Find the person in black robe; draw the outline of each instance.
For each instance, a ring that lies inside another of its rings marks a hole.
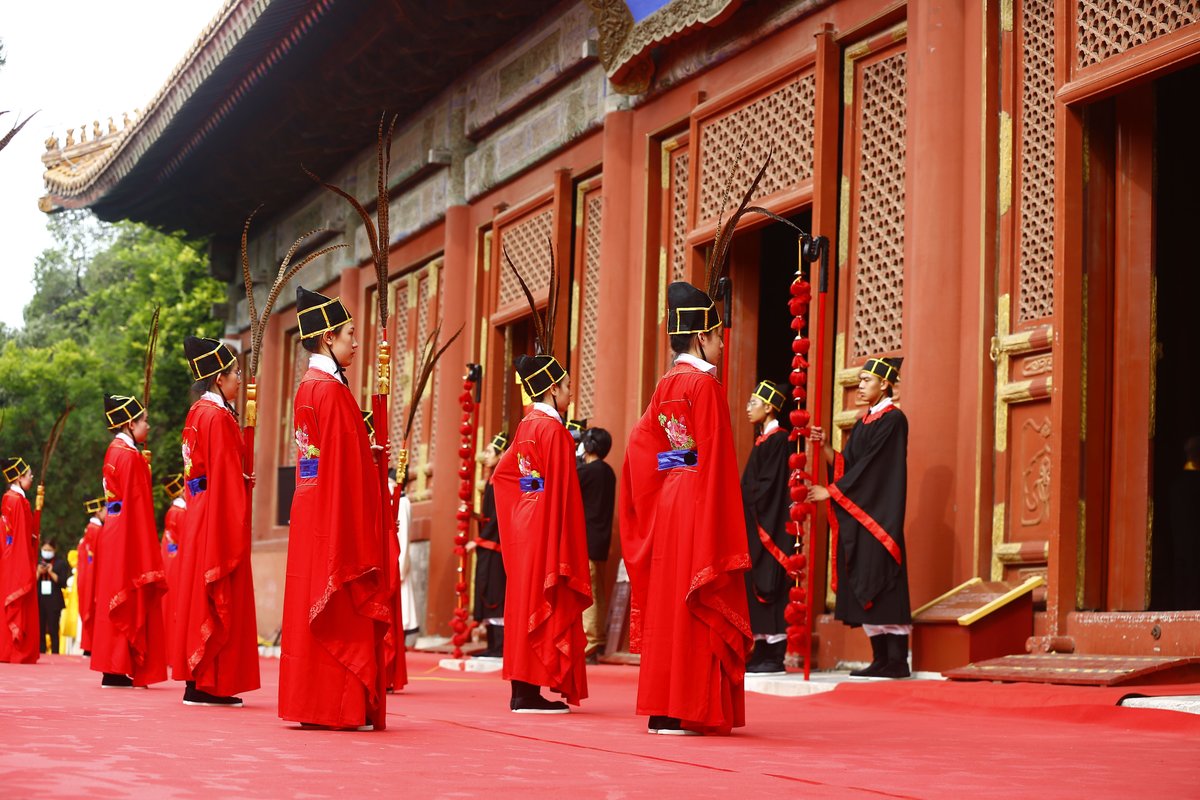
[[[785,612],[788,601],[789,584],[782,560],[794,551],[794,537],[786,531],[790,501],[788,486],[788,459],[790,450],[787,433],[780,426],[777,418],[786,403],[786,395],[776,383],[764,380],[758,383],[746,406],[747,419],[759,431],[741,479],[741,484],[751,567],[745,574],[751,628],[754,635],[754,650],[746,666],[747,673],[764,674],[783,673],[787,644]]]
[[[833,479],[828,486],[810,486],[808,501],[832,500],[834,513],[831,523],[834,556],[833,589],[836,593],[835,618],[852,627],[863,627],[871,642],[873,659],[867,668],[850,673],[860,677],[909,678],[908,645],[912,630],[904,536],[907,472],[906,462],[908,425],[906,417],[892,401],[893,386],[899,381],[900,358],[869,358],[859,374],[858,397],[869,409],[856,421],[839,455],[826,443],[823,429],[812,426],[809,439],[822,445],[824,460],[833,467]]]
[[[585,652],[589,664],[597,663],[599,654],[607,644],[607,613],[605,593],[606,579],[606,565],[611,544],[615,501],[616,477],[614,471],[604,460],[611,449],[612,437],[604,428],[583,428],[580,445],[583,450],[582,460],[576,465],[586,525],[590,580],[594,604],[583,611],[583,622],[587,644]]]
[[[504,609],[507,580],[501,550],[500,532],[497,519],[494,492],[491,475],[509,441],[508,433],[500,432],[495,435],[481,456],[486,481],[479,518],[479,535],[467,546],[476,552],[474,617],[477,622],[486,624],[487,648],[476,657],[503,658]]]

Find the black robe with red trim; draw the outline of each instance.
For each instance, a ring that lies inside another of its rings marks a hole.
[[[483,493],[476,550],[474,617],[479,622],[489,619],[503,618],[507,581],[501,548],[499,524],[496,518],[496,508],[493,484],[489,479]]]
[[[788,486],[788,459],[790,451],[787,432],[776,427],[771,433],[757,437],[741,477],[741,484],[751,568],[746,573],[750,625],[754,634],[778,634],[786,632],[784,613],[788,600],[789,582],[778,557],[791,555],[794,549],[795,538],[786,531],[790,501]]]
[[[851,626],[911,623],[904,531],[907,473],[906,463],[908,428],[906,416],[895,406],[887,406],[879,411],[861,418],[856,422],[841,454],[835,458],[835,480],[828,486],[836,521],[834,574],[836,597],[835,618]]]

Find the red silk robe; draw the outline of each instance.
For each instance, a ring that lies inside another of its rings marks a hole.
[[[511,446],[502,456],[493,475],[497,519],[505,537],[502,552],[507,579],[504,615],[505,623],[503,678],[520,680],[560,692],[568,703],[577,705],[587,694],[585,667],[585,640],[581,612],[592,604],[585,522],[575,463],[575,444],[564,424],[539,410],[531,409],[516,428]]]
[[[174,644],[178,598],[180,594],[179,588],[180,572],[184,551],[183,534],[183,522],[186,515],[186,505],[176,501],[182,498],[176,498],[168,508],[165,515],[163,537],[161,541],[161,552],[166,580],[167,592],[163,600],[164,617],[166,636],[168,644],[168,662],[171,662],[170,654]]]
[[[279,714],[282,719],[336,727],[356,727],[370,719],[383,720],[387,696],[379,691],[383,663],[382,642],[391,620],[379,480],[359,408],[350,390],[330,374],[309,368],[295,396],[295,439],[298,450],[297,482],[291,510],[281,646]]]
[[[623,551],[631,585],[631,651],[642,653],[637,704],[639,715],[665,715],[681,719],[685,728],[720,734],[744,725],[744,664],[752,645],[743,572],[749,568],[742,501],[728,407],[723,388],[716,379],[688,364],[677,364],[660,380],[648,407],[630,435],[621,483],[620,514]],[[659,469],[660,458],[668,467]]]
[[[3,605],[3,628],[0,632],[0,662],[35,664],[39,656],[39,613],[36,586],[36,559],[33,518],[29,502],[22,494],[9,488],[0,501],[0,599]]]
[[[96,517],[92,517],[79,544],[76,569],[76,583],[81,627],[80,644],[82,649],[90,652],[92,648],[95,608],[95,549],[97,540],[103,525]]]
[[[194,680],[198,689],[223,698],[260,688],[258,640],[250,557],[251,537],[247,504],[247,483],[243,475],[243,442],[238,422],[226,408],[202,397],[191,407],[182,432],[183,463],[188,495],[178,578],[170,590],[175,596],[175,617],[170,653],[172,675],[175,680]]]
[[[103,471],[109,510],[98,540],[95,566],[96,610],[90,668],[95,671],[129,675],[137,687],[167,680],[166,649],[162,602],[166,589],[165,576],[154,516],[150,469],[140,451],[116,436],[107,449]]]

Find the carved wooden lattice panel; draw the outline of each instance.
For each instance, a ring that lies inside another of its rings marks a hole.
[[[397,448],[403,437],[407,408],[407,399],[409,395],[412,378],[412,357],[413,337],[410,332],[411,319],[409,297],[409,282],[414,278],[410,276],[395,282],[394,298],[390,316],[394,329],[392,347],[392,376],[390,406],[390,435]]]
[[[861,133],[861,148],[855,179],[858,195],[857,213],[853,221],[855,274],[853,356],[858,357],[898,351],[902,346],[902,324],[904,257],[906,145],[906,52],[902,51],[862,67],[857,124]]]
[[[416,334],[414,342],[415,354],[413,381],[416,378],[415,370],[419,369],[420,351],[434,325],[432,304],[437,299],[429,296],[430,277],[427,269],[422,269],[417,279],[416,320]],[[418,464],[417,459],[422,444],[427,441],[427,410],[431,403],[428,390],[419,405],[414,417],[411,441],[409,445],[411,464],[423,467],[424,463]]]
[[[597,190],[587,194],[585,201],[582,283],[579,372],[579,387],[577,417],[587,419],[593,415],[595,391],[599,299],[598,295],[602,222],[602,202],[601,191]]]
[[[550,242],[553,237],[553,208],[548,205],[543,209],[505,227],[500,232],[501,251],[499,261],[501,271],[497,309],[506,309],[514,304],[524,306],[525,302],[519,284],[508,265],[504,256],[505,251],[520,271],[530,290],[536,294],[548,287],[550,267]]]
[[[707,221],[716,218],[720,212],[730,169],[735,170],[727,205],[737,203],[773,147],[773,160],[759,186],[755,199],[762,198],[811,180],[813,174],[815,77],[810,73],[797,78],[731,113],[702,125],[700,143],[701,161],[697,221]]]
[[[686,279],[686,246],[687,224],[687,206],[689,195],[689,183],[690,151],[685,147],[680,147],[671,155],[670,162],[671,219],[670,223],[671,241],[670,282],[682,281]]]
[[[1055,86],[1054,63],[1054,37],[1055,33],[1054,0],[1024,0],[1021,7],[1022,17],[1020,145],[1019,247],[1020,269],[1020,285],[1018,293],[1018,323],[1045,318],[1053,314],[1054,195],[1055,139],[1054,98]]]
[[[1095,64],[1200,20],[1200,0],[1077,0],[1077,64],[1081,68]],[[1052,4],[1046,3],[1050,7],[1049,26],[1053,28]]]

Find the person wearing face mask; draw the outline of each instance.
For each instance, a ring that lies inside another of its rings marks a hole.
[[[302,346],[312,355],[294,399],[294,442],[297,449],[296,487],[291,508],[282,629],[278,714],[283,719],[319,728],[371,730],[386,712],[386,688],[383,684],[384,640],[391,623],[389,575],[380,482],[374,458],[383,452],[370,444],[360,409],[343,373],[359,349],[354,321],[341,300],[298,287],[296,307]]]
[[[901,358],[869,358],[859,373],[858,398],[868,409],[855,423],[840,454],[833,451],[820,427],[811,426],[809,440],[821,446],[823,458],[833,467],[833,479],[827,486],[811,485],[807,496],[810,503],[831,500],[834,513],[831,519],[832,588],[836,593],[835,618],[850,627],[863,627],[872,646],[873,660],[867,668],[850,672],[854,677],[909,678],[908,647],[912,627],[904,533],[907,468],[906,463],[908,428],[907,418],[892,401],[893,387],[900,379]]]
[[[47,653],[47,637],[49,641],[49,653],[56,654],[60,653],[60,639],[59,635],[61,616],[65,606],[63,592],[66,588],[71,571],[65,560],[58,556],[56,545],[50,540],[41,545],[41,559],[37,567],[38,595],[38,604],[40,624],[39,647],[41,653]]]
[[[171,587],[175,613],[171,628],[170,660],[173,680],[185,681],[184,706],[242,707],[243,701],[236,695],[260,688],[256,618],[250,558],[251,540],[248,494],[254,477],[244,473],[243,440],[233,406],[241,386],[241,371],[234,353],[224,343],[211,339],[186,337],[183,347],[200,398],[191,406],[182,430],[183,475],[188,501],[182,523],[182,543],[176,582]]]
[[[167,679],[166,646],[162,601],[167,588],[155,517],[150,468],[139,446],[147,440],[150,428],[146,409],[136,397],[116,395],[105,398],[105,413],[109,430],[115,434],[106,451],[103,469],[103,481],[108,513],[98,538],[95,584],[96,612],[90,668],[103,674],[101,686],[105,688],[144,687]]]
[[[40,653],[36,635],[39,630],[36,557],[32,510],[26,495],[33,487],[33,475],[25,461],[18,456],[0,462],[4,481],[9,484],[0,503],[0,600],[3,610],[0,633],[0,662],[35,664]]]

